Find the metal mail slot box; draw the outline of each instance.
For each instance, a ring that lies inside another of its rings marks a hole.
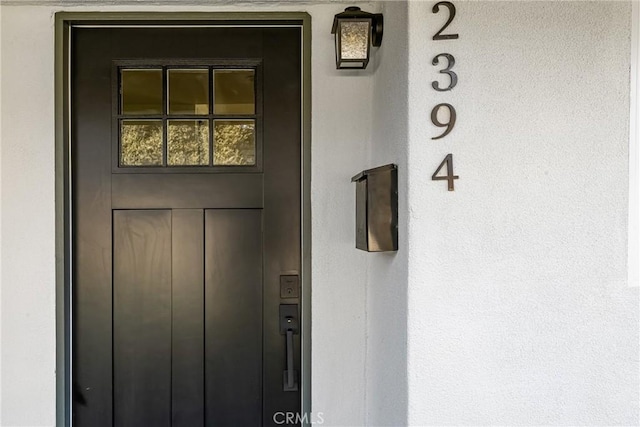
[[[398,251],[398,243],[397,220],[398,216],[397,185],[397,167],[394,163],[360,172],[351,181],[356,183],[356,248],[370,252]]]

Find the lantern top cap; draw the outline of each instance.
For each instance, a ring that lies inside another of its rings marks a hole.
[[[361,11],[360,7],[354,6],[350,6],[345,9],[345,11],[335,15],[334,18],[331,34],[336,34],[338,24],[338,20],[343,19],[370,19],[374,22],[379,14],[375,14],[367,12]]]

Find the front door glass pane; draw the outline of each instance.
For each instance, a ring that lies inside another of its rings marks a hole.
[[[214,131],[214,165],[251,165],[255,164],[255,124],[254,120],[215,120]]]
[[[255,74],[254,70],[241,70],[219,69],[214,71],[215,103],[215,114],[255,114],[255,91],[254,86]]]
[[[120,166],[161,166],[163,163],[163,137],[162,139],[163,126],[161,120],[123,120],[121,123],[121,129]]]
[[[173,166],[186,166],[193,165],[197,166],[209,164],[209,124],[207,120],[168,120],[168,165]]]
[[[168,71],[168,110],[169,114],[191,114],[205,115],[209,113],[209,73],[208,69],[192,69],[180,70],[172,69]]]
[[[162,114],[162,70],[158,69],[125,69],[121,71],[121,114]]]

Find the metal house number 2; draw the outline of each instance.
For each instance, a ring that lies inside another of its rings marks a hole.
[[[437,140],[445,137],[452,131],[455,125],[457,116],[455,108],[451,104],[445,103],[440,103],[435,106],[431,113],[431,121],[436,127],[446,128],[442,134],[431,138],[433,140]],[[446,92],[451,90],[457,85],[458,77],[456,73],[452,70],[455,64],[455,60],[454,56],[448,53],[440,53],[433,58],[432,65],[437,66],[441,65],[441,58],[447,61],[442,61],[442,66],[446,63],[446,67],[438,72],[447,75],[449,79],[449,84],[445,87],[441,87],[439,82],[435,81],[432,82],[432,88],[438,92]],[[448,19],[442,28],[433,36],[433,40],[454,40],[459,38],[459,34],[442,34],[452,22],[456,14],[456,9],[452,2],[446,1],[440,1],[433,6],[432,13],[437,14],[441,10],[441,6],[448,11]],[[448,191],[454,191],[454,180],[460,178],[453,173],[453,156],[450,152],[440,164],[432,176],[432,180],[436,181],[441,180],[446,180],[448,185]],[[448,110],[449,119],[445,122],[441,122],[438,118],[438,112],[444,109]],[[439,175],[444,166],[446,166],[446,176]]]

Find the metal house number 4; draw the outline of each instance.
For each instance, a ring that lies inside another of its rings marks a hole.
[[[430,138],[434,141],[445,137],[452,131],[456,123],[457,114],[455,109],[451,104],[445,103],[440,103],[435,106],[431,113],[431,121],[436,127],[446,128],[441,135]],[[440,53],[433,58],[432,65],[437,66],[441,64],[440,58],[446,59],[446,67],[438,72],[447,75],[449,79],[449,84],[445,87],[441,87],[439,82],[435,81],[432,82],[432,88],[438,92],[446,92],[451,90],[458,84],[458,75],[452,70],[455,64],[455,60],[454,56],[448,53]],[[446,1],[440,1],[433,6],[432,13],[437,14],[441,10],[441,6],[448,11],[448,18],[446,22],[438,32],[434,34],[433,40],[454,40],[459,38],[459,34],[442,34],[452,22],[456,14],[456,9],[452,2]],[[436,181],[441,180],[446,180],[448,184],[448,191],[454,191],[454,180],[460,178],[453,173],[453,154],[448,154],[438,167],[432,176],[432,180]],[[438,118],[438,112],[443,108],[447,109],[449,114],[449,119],[445,122],[441,122]],[[446,176],[438,175],[446,164]]]

